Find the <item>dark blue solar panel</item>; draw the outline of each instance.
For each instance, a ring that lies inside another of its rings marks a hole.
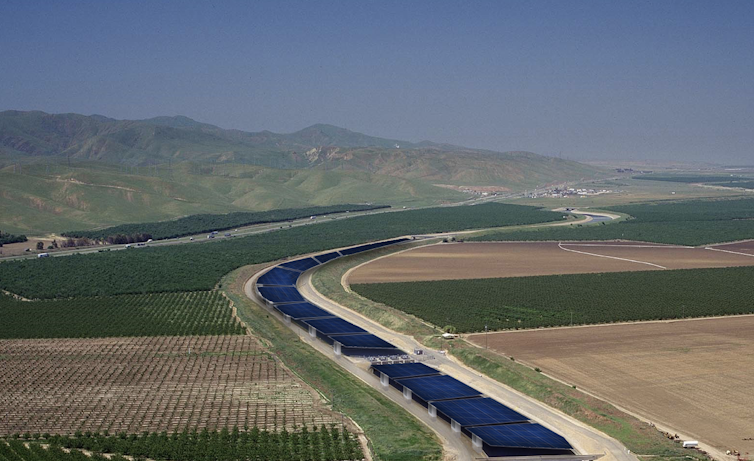
[[[279,266],[301,271],[302,272],[313,267],[317,266],[319,263],[315,259],[311,258],[305,258],[297,260],[287,262],[279,265]]]
[[[341,343],[345,347],[377,348],[395,348],[395,346],[376,336],[371,334],[364,334],[362,335],[343,335],[335,336],[331,339]]]
[[[260,276],[256,283],[267,285],[295,285],[297,280],[301,273],[277,267],[275,267],[261,276]]]
[[[294,302],[305,302],[305,300],[295,287],[276,287],[260,286],[258,289],[262,296],[269,301],[273,303]]]
[[[471,399],[451,400],[434,402],[433,404],[436,408],[447,416],[456,421],[462,426],[472,426],[520,422],[527,422],[528,418],[522,415],[502,404],[490,398],[473,398]]]
[[[338,252],[330,252],[332,253],[328,253],[316,256],[315,257],[320,263],[324,263],[333,259],[337,258],[341,256]]]
[[[367,331],[339,317],[334,317],[332,318],[310,320],[306,320],[305,323],[315,328],[320,332],[326,335],[356,334],[361,333],[365,333]]]
[[[370,244],[363,245],[346,249],[339,251],[344,255],[349,255],[358,253],[382,247],[396,243],[403,242],[409,239],[404,238],[396,239],[383,242],[379,242]]]
[[[427,376],[440,374],[439,371],[422,363],[408,363],[404,364],[395,364],[373,365],[372,368],[385,374],[389,377],[395,379],[412,377]]]
[[[314,318],[325,317],[332,317],[331,313],[311,303],[306,302],[304,303],[287,304],[276,306],[276,309],[294,319]]]
[[[468,428],[468,431],[482,439],[486,444],[496,447],[530,448],[568,449],[572,448],[568,442],[561,436],[538,424],[533,423],[531,424],[514,424],[494,426],[484,426]]]
[[[481,395],[481,393],[460,381],[450,376],[444,375],[403,379],[397,380],[402,385],[408,388],[415,394],[422,399],[426,401],[473,397]]]

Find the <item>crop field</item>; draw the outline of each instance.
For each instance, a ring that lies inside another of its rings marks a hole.
[[[754,452],[754,394],[750,391],[754,378],[754,316],[732,318],[700,319],[683,321],[498,333],[472,336],[471,340],[484,347],[485,340],[489,347],[530,365],[637,413],[658,424],[662,423],[692,438],[705,441],[723,450],[737,450],[744,454]]]
[[[254,338],[247,336],[189,336],[174,337],[82,339],[0,340],[0,435],[29,432],[34,433],[73,434],[77,431],[140,433],[144,431],[179,432],[187,428],[257,427],[268,430],[293,429],[305,425],[320,427],[341,421],[319,405],[319,397],[286,369]]]
[[[621,222],[596,225],[585,225],[573,224],[569,226],[551,227],[536,229],[512,230],[497,231],[470,238],[475,241],[532,241],[613,240],[617,239],[694,246],[750,239],[754,239],[754,199],[747,198],[734,200],[695,200],[675,202],[660,202],[610,207],[605,210],[627,214],[633,218]]]
[[[0,338],[84,338],[130,336],[214,335],[235,334],[245,334],[242,325],[234,318],[228,301],[217,291],[143,294],[35,301],[21,301],[0,293],[0,314],[3,320],[0,324]]]
[[[388,283],[355,284],[350,287],[362,296],[414,315],[438,326],[453,326],[460,332],[482,332],[486,324],[490,330],[516,329],[647,320],[652,320],[754,313],[754,283],[754,266],[708,269],[662,270],[645,271],[458,280]]]
[[[623,242],[568,242],[560,244],[553,242],[504,242],[486,243],[482,242],[443,244],[422,247],[399,253],[367,263],[352,272],[349,277],[349,282],[355,284],[418,281],[513,277],[568,274],[637,271],[669,269],[709,268],[754,265],[754,241],[731,245],[712,246],[725,251],[664,245],[648,245]]]
[[[490,203],[480,205],[414,210],[359,217],[278,231],[262,235],[256,235],[208,243],[195,242],[187,244],[31,260],[0,262],[0,288],[25,297],[43,299],[122,294],[211,290],[225,274],[241,266],[260,263],[306,253],[412,234],[538,223],[563,219],[561,214],[526,206]]]

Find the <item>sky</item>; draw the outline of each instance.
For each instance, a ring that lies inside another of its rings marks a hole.
[[[501,151],[522,150],[574,159],[689,161],[754,164],[754,0],[705,1],[679,0],[647,1],[273,1],[128,1],[54,2],[3,0],[0,4],[0,110],[41,110],[52,113],[100,114],[119,119],[139,119],[162,115],[182,115],[226,128],[256,131],[292,132],[316,123],[327,123],[377,136],[413,141],[428,140]]]

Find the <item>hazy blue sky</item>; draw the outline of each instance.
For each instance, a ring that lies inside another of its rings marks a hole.
[[[127,119],[180,114],[228,128],[290,132],[315,123],[329,123],[376,135],[415,141],[424,139],[499,150],[527,150],[576,158],[680,159],[754,163],[754,1],[528,1],[266,2],[132,1],[46,2],[0,1],[0,110],[11,109],[98,114]]]

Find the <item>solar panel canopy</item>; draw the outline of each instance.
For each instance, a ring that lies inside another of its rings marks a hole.
[[[316,256],[315,257],[320,263],[324,263],[333,259],[337,258],[341,256],[338,252],[330,252],[332,253],[328,253]]]
[[[528,418],[493,399],[484,397],[486,398],[475,398],[432,402],[436,409],[457,422],[462,426],[474,426],[483,425],[528,422]]]
[[[367,331],[339,317],[333,317],[331,318],[317,319],[311,320],[307,320],[304,322],[315,328],[320,332],[326,335],[355,334],[364,333]]]
[[[572,449],[570,445],[563,437],[536,423],[529,424],[517,424],[490,426],[468,427],[468,431],[482,439],[487,445],[498,447],[523,448],[558,449]]]
[[[347,347],[378,348],[395,349],[395,346],[376,336],[371,334],[363,334],[361,335],[340,335],[332,337],[333,340],[338,342]]]
[[[404,364],[395,364],[373,365],[372,368],[383,373],[389,377],[395,379],[424,376],[441,374],[439,371],[422,363],[406,363]]]
[[[302,272],[318,265],[319,263],[313,258],[309,257],[280,264],[281,267],[302,271]]]
[[[266,299],[273,303],[294,302],[305,302],[305,300],[295,287],[260,286],[258,289],[261,295]]]
[[[258,278],[257,283],[265,285],[286,285],[288,286],[295,285],[297,280],[301,275],[301,273],[277,267],[276,266]]]
[[[402,385],[408,388],[417,396],[426,401],[473,397],[481,395],[479,391],[450,376],[444,375],[403,379],[397,381]]]
[[[294,319],[328,317],[332,317],[331,313],[313,304],[306,302],[302,303],[286,304],[276,306],[276,309]]]

